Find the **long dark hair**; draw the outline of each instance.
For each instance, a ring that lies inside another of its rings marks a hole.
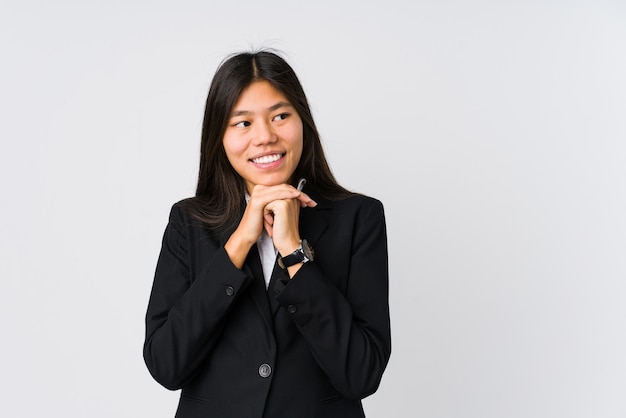
[[[223,138],[232,109],[243,90],[255,81],[266,80],[282,93],[295,108],[303,123],[303,149],[301,158],[293,174],[294,180],[304,176],[307,180],[307,191],[312,190],[319,196],[332,200],[341,199],[352,194],[336,182],[327,162],[305,93],[294,71],[284,59],[274,52],[267,50],[239,53],[226,58],[218,68],[211,83],[206,103],[201,140],[201,152],[196,197],[189,202],[195,210],[195,217],[210,229],[232,226],[237,223],[245,204],[245,182],[230,164],[223,146]]]

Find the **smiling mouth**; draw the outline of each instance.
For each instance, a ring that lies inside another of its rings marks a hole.
[[[275,154],[267,155],[256,158],[249,160],[256,164],[269,164],[274,162],[278,160],[284,156],[284,154],[276,153],[278,154]]]

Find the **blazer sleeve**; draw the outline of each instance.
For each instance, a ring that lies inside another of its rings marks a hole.
[[[222,246],[217,244],[210,244],[207,237],[198,236],[200,229],[191,222],[177,203],[172,208],[164,235],[146,315],[146,333],[143,352],[145,362],[154,379],[168,389],[177,390],[193,377],[200,364],[207,358],[220,335],[227,313],[249,282],[246,274],[234,266]],[[203,246],[202,250],[208,255],[205,265],[194,262],[193,256],[200,242]]]
[[[306,340],[311,352],[338,392],[348,399],[362,399],[376,391],[388,362],[391,351],[390,322],[388,300],[388,253],[384,212],[382,204],[374,199],[369,199],[356,210],[353,232],[346,245],[350,245],[349,275],[345,292],[338,289],[326,276],[315,262],[306,263],[286,285],[277,298],[279,302],[290,314],[297,327]]]

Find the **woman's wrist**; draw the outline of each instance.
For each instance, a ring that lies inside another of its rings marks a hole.
[[[294,252],[301,245],[301,241],[299,238],[295,240],[292,240],[288,243],[280,246],[276,246],[276,248],[278,252],[280,257],[283,257],[288,255]]]
[[[224,246],[226,252],[231,261],[238,269],[242,268],[249,251],[253,244],[246,241],[242,239],[235,231],[230,237]]]

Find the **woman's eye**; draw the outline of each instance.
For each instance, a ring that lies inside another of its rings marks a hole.
[[[250,126],[250,122],[246,121],[242,121],[234,124],[233,126],[238,128],[242,128]]]
[[[284,120],[290,115],[287,113],[280,113],[282,114],[276,115],[273,119],[273,120],[278,121]]]

